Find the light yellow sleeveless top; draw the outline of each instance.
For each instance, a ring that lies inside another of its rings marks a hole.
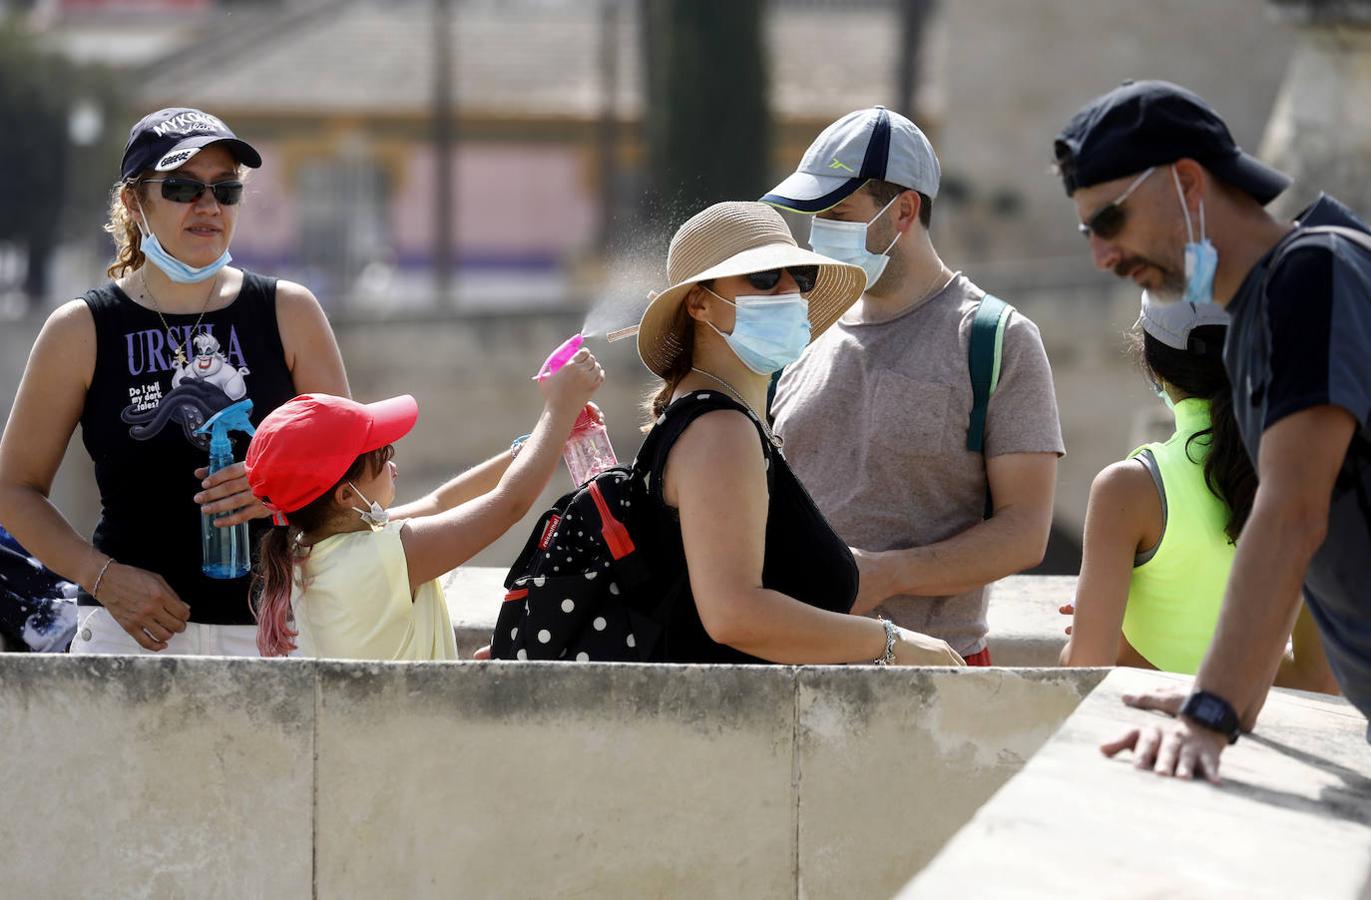
[[[335,535],[317,543],[297,570],[291,601],[301,656],[366,660],[454,660],[458,658],[454,633],[441,584],[436,579],[421,586],[411,599],[408,568],[400,536],[401,523],[394,522],[378,529]]]
[[[1149,559],[1133,568],[1123,626],[1124,637],[1148,662],[1162,670],[1194,675],[1212,639],[1235,551],[1225,532],[1230,510],[1209,488],[1204,477],[1203,464],[1209,452],[1209,435],[1189,443],[1189,437],[1211,426],[1209,401],[1188,397],[1175,405],[1176,431],[1166,442],[1147,444],[1130,455],[1136,458],[1145,450],[1150,451],[1159,469],[1165,521],[1163,536]]]

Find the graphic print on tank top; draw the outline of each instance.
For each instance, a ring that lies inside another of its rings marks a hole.
[[[128,354],[128,370],[131,377],[142,375],[155,376],[172,369],[171,389],[163,396],[160,377],[129,387],[129,404],[121,413],[121,419],[130,426],[129,435],[136,440],[149,440],[173,422],[180,425],[188,441],[201,450],[209,449],[210,435],[194,433],[213,415],[247,395],[246,378],[250,373],[237,338],[236,328],[230,326],[227,351],[213,333],[213,324],[205,322],[193,336],[190,327],[135,332],[125,335]],[[193,346],[195,356],[187,361],[184,350],[188,344]],[[163,353],[168,346],[175,352],[169,363]]]

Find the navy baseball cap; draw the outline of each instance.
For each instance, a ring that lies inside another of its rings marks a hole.
[[[1132,175],[1153,166],[1169,164],[1185,157],[1195,160],[1222,181],[1249,194],[1265,206],[1291,184],[1291,178],[1241,150],[1218,114],[1196,94],[1168,81],[1129,81],[1090,102],[1072,117],[1055,140],[1054,154],[1068,197],[1078,189]]]
[[[827,127],[808,148],[795,172],[762,197],[760,201],[794,212],[816,214],[837,205],[872,179],[885,181],[922,193],[931,199],[937,198],[940,179],[940,165],[932,146],[921,130],[909,119],[882,106],[877,106],[847,114]]]
[[[166,108],[147,115],[131,128],[121,164],[121,179],[128,179],[147,169],[163,172],[174,170],[189,161],[204,147],[216,143],[224,143],[238,162],[251,168],[261,167],[261,156],[252,146],[238,138],[221,119],[196,109],[188,108]]]

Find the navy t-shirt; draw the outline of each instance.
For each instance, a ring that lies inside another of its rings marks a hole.
[[[1371,469],[1371,251],[1341,234],[1303,232],[1306,227],[1334,225],[1366,232],[1371,230],[1343,204],[1325,195],[1298,216],[1298,227],[1252,268],[1227,309],[1232,317],[1225,348],[1225,361],[1233,387],[1234,409],[1247,451],[1256,465],[1263,432],[1282,418],[1314,406],[1333,405],[1349,410],[1359,424],[1332,496],[1327,536],[1311,562],[1303,584],[1306,600],[1323,638],[1330,665],[1346,697],[1371,719]]]

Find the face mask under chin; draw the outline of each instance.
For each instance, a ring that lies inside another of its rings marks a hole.
[[[140,208],[139,213],[140,225],[140,248],[146,260],[160,270],[173,282],[186,284],[203,282],[214,276],[232,261],[232,257],[227,249],[214,261],[206,266],[198,267],[192,266],[174,256],[162,246],[159,240],[148,224]]]

